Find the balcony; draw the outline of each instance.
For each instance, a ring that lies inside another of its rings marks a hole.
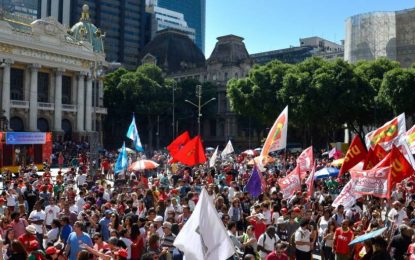
[[[68,104],[62,104],[62,111],[69,112],[77,112],[77,108],[76,105]]]
[[[107,108],[101,107],[95,107],[95,112],[98,114],[105,114],[106,116],[107,112]]]
[[[11,107],[14,108],[18,108],[29,109],[29,101],[17,100],[11,100]]]
[[[38,102],[38,109],[41,110],[52,110],[53,112],[54,108],[54,103],[48,103],[42,102]]]

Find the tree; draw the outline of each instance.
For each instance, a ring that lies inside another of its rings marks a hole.
[[[413,104],[413,95],[415,91],[415,73],[414,69],[409,69],[395,68],[385,74],[378,96],[379,101],[383,102],[392,108],[395,115],[405,112],[411,115],[415,112],[415,107]]]

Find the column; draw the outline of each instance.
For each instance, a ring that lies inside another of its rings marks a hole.
[[[51,1],[51,16],[56,18],[57,21],[59,17],[59,2],[61,1],[58,1],[54,0],[56,1]]]
[[[62,10],[63,10],[62,20],[62,24],[67,27],[69,27],[70,23],[71,4],[71,1],[69,0],[63,0],[63,6]]]
[[[64,71],[64,69],[59,69],[59,68],[55,70],[55,82],[54,109],[55,107],[54,116],[54,131],[62,131],[62,124],[61,126],[62,118],[62,75]]]
[[[91,132],[92,130],[92,111],[93,113],[92,104],[92,78],[90,75],[87,79],[86,92],[86,106],[85,125],[85,129],[86,131]]]
[[[31,80],[30,91],[30,96],[29,115],[29,127],[30,131],[38,131],[37,124],[38,104],[38,71],[41,66],[38,64],[33,64],[30,66],[31,72],[31,77],[30,75]]]
[[[85,77],[86,73],[84,72],[80,72],[78,76],[78,80],[77,97],[78,95],[77,102],[77,131],[79,132],[83,132],[84,130],[84,110],[85,106],[84,99]]]
[[[11,63],[13,65],[13,61],[9,59],[8,59],[4,61],[3,73],[3,77],[2,100],[2,108],[5,112],[4,111],[4,115],[9,121],[10,119],[10,86]]]

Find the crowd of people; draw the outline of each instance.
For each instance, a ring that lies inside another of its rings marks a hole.
[[[2,251],[0,259],[118,259],[122,260],[173,259],[183,259],[183,253],[174,246],[174,240],[192,214],[202,188],[206,189],[235,248],[234,259],[260,259],[273,260],[296,259],[312,259],[314,255],[326,260],[341,259],[415,259],[415,198],[412,181],[399,184],[389,200],[366,196],[360,197],[352,207],[346,209],[342,204],[332,208],[332,203],[349,178],[347,173],[340,178],[333,177],[314,181],[314,193],[310,195],[305,184],[289,198],[284,198],[277,181],[295,168],[296,155],[277,155],[275,161],[267,166],[264,176],[267,184],[264,191],[257,197],[253,197],[244,188],[251,174],[250,156],[232,155],[217,161],[216,166],[209,168],[206,164],[188,168],[179,164],[168,164],[168,155],[158,151],[150,158],[160,163],[160,167],[152,171],[132,172],[127,171],[115,175],[112,169],[116,157],[102,155],[98,169],[92,169],[90,159],[81,147],[58,162],[60,168],[55,177],[47,165],[42,173],[33,165],[21,168],[19,173],[3,179],[3,188],[0,198],[0,247]],[[383,235],[349,246],[354,238],[387,226]],[[330,164],[328,157],[317,158],[317,169]],[[60,149],[57,154],[65,153],[66,149]],[[72,162],[75,154],[76,163]]]

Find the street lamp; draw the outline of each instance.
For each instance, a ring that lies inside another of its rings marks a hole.
[[[8,129],[8,120],[6,116],[3,114],[5,114],[5,110],[2,110],[0,120],[0,127],[1,131],[7,131]]]
[[[194,106],[198,109],[198,121],[197,119],[198,127],[198,135],[200,135],[200,123],[202,115],[201,113],[201,109],[206,105],[212,101],[216,100],[216,98],[212,98],[204,103],[202,104],[201,105],[202,91],[202,87],[201,85],[197,85],[196,88],[196,96],[198,99],[198,104],[196,104],[186,99],[185,102],[186,102]]]

